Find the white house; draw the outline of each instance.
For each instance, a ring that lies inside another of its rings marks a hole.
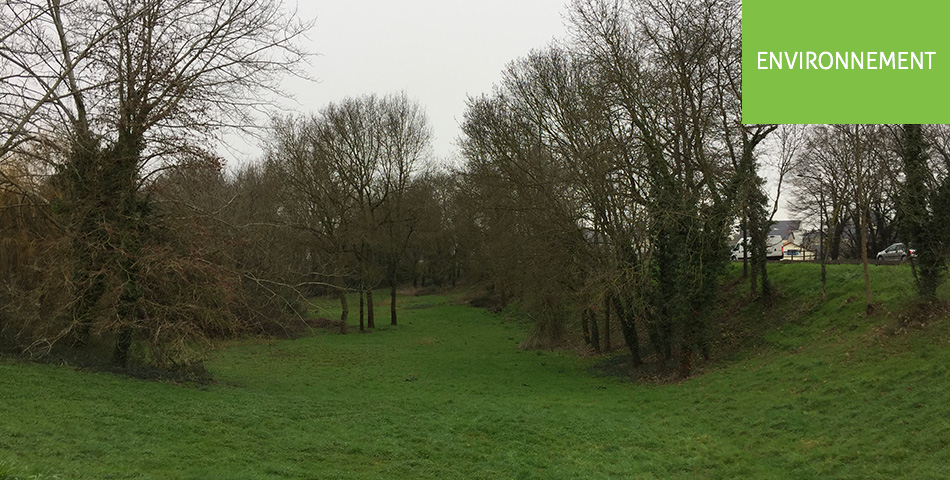
[[[791,261],[808,261],[815,260],[815,252],[807,249],[791,241],[786,241],[783,248],[783,256],[782,260]]]

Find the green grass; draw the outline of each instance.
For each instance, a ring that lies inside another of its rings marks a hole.
[[[563,353],[523,351],[516,348],[528,330],[522,322],[455,304],[450,297],[401,297],[400,326],[390,328],[384,300],[378,303],[377,331],[367,334],[323,334],[287,341],[253,339],[221,345],[209,367],[219,383],[207,386],[181,386],[78,371],[67,367],[0,361],[0,479],[205,478],[249,479],[290,478],[529,478],[950,478],[950,326],[946,320],[925,323],[901,333],[891,314],[909,307],[912,292],[908,267],[872,267],[878,315],[863,318],[863,285],[859,266],[829,266],[829,300],[818,303],[817,265],[772,265],[769,270],[783,296],[771,310],[742,300],[742,285],[733,290],[735,325],[747,332],[743,349],[690,380],[668,385],[643,385],[589,374],[591,361]]]

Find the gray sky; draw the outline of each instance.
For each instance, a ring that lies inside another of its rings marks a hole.
[[[285,86],[296,98],[297,103],[284,102],[287,107],[301,113],[315,112],[327,104],[347,97],[372,93],[385,94],[404,91],[426,109],[434,133],[433,149],[436,160],[455,161],[457,154],[456,142],[467,96],[490,92],[508,63],[567,35],[564,19],[568,0],[301,0],[299,11],[302,18],[317,20],[309,35],[308,49],[315,54],[310,71],[317,83],[288,78]],[[257,159],[262,154],[255,141],[246,144],[240,139],[231,137],[226,141],[235,148],[223,153],[232,166]],[[783,201],[776,219],[790,218]],[[773,197],[776,187],[771,181],[766,191]]]
[[[288,80],[286,86],[300,103],[289,107],[300,112],[315,112],[328,103],[347,97],[371,93],[384,94],[404,91],[426,109],[434,135],[433,150],[438,159],[452,159],[457,153],[456,142],[467,96],[490,92],[507,63],[566,35],[563,17],[567,0],[310,0],[298,5],[302,18],[316,18],[316,25],[310,33],[309,50],[319,55],[312,59],[311,73],[319,83]],[[241,148],[244,158],[237,151],[225,155],[241,162],[261,155],[256,147]]]

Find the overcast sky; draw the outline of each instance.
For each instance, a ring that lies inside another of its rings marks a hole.
[[[287,81],[287,87],[300,103],[291,107],[300,112],[315,112],[328,103],[347,97],[371,93],[384,94],[404,91],[426,109],[434,134],[433,150],[437,158],[451,160],[457,153],[456,142],[467,96],[490,92],[493,84],[499,80],[502,69],[511,61],[566,35],[563,21],[567,0],[312,0],[300,2],[299,9],[302,18],[316,18],[316,25],[310,33],[309,50],[317,54],[312,60],[311,73],[319,82]],[[260,155],[260,151],[252,147],[241,149],[247,157],[234,159],[240,162]],[[230,157],[240,157],[240,153],[231,153]]]

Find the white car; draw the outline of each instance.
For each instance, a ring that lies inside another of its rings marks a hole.
[[[769,235],[767,241],[766,258],[770,260],[781,260],[783,257],[783,249],[784,243],[782,237],[779,235]],[[746,238],[739,240],[730,253],[731,260],[736,261],[742,260],[745,254],[744,252],[746,244],[752,242],[747,236]],[[751,250],[748,255],[751,259]]]

